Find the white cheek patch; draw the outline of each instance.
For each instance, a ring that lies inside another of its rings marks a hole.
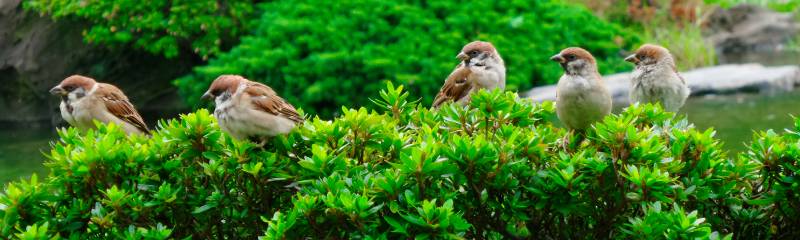
[[[567,68],[568,72],[572,74],[576,74],[579,69],[580,64],[579,63],[578,61],[572,61],[567,63]]]
[[[223,94],[217,98],[217,102],[220,103],[228,101],[230,98],[230,94],[226,93],[224,94]]]
[[[216,108],[214,108],[218,111],[224,111],[232,107],[233,104],[228,97],[228,99],[219,99],[219,97],[216,101]]]
[[[85,91],[81,88],[77,88],[79,89],[74,90],[68,94],[68,97],[70,101],[76,101],[81,99],[86,96],[86,95]]]
[[[584,60],[580,59],[572,61],[568,64],[571,66],[575,68],[578,68],[584,65]]]
[[[84,88],[78,88],[74,90],[68,94],[68,98],[72,101],[76,101],[81,99],[86,96],[92,94],[97,90],[99,86],[98,85],[100,84],[94,84],[91,89],[87,92]]]
[[[590,64],[590,63],[583,59],[578,59],[567,63],[567,68],[566,70],[568,74],[574,75],[587,76],[591,75],[594,70],[594,69]]]

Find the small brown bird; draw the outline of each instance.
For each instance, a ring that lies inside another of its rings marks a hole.
[[[612,99],[610,94],[603,82],[597,68],[596,62],[593,56],[587,51],[581,48],[571,47],[563,50],[558,54],[555,55],[550,59],[559,63],[563,69],[564,73],[559,80],[557,87],[556,104],[557,116],[566,127],[572,130],[584,130],[590,127],[592,123],[600,120],[605,116],[610,113],[612,106]]]
[[[660,102],[666,111],[677,112],[684,104],[690,94],[690,90],[685,81],[676,70],[675,64],[672,56],[666,48],[657,45],[649,44],[645,44],[638,49],[635,53],[624,59],[636,65],[635,69],[632,75],[631,84],[630,97],[631,103],[641,102],[646,103],[653,103]]]
[[[50,90],[50,94],[61,96],[60,110],[62,117],[71,125],[81,130],[94,129],[93,119],[106,124],[112,122],[119,126],[129,134],[148,134],[149,131],[142,118],[123,92],[114,85],[104,83],[100,83],[93,79],[88,77],[76,75],[65,78],[61,83]]]
[[[462,61],[447,78],[433,102],[433,108],[437,108],[445,102],[452,101],[462,105],[467,105],[470,101],[470,95],[475,92],[481,89],[486,89],[491,90],[497,88],[504,89],[505,85],[505,69],[504,62],[494,46],[490,42],[474,41],[464,46],[461,51],[456,57]]]
[[[216,105],[214,115],[221,129],[237,139],[271,137],[289,132],[297,125],[304,121],[293,106],[277,95],[274,90],[263,84],[251,81],[237,75],[222,75],[213,81],[207,92],[201,97],[205,99],[214,99]]]

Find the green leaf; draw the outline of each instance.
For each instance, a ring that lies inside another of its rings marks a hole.
[[[207,211],[215,207],[217,207],[212,205],[207,204],[198,207],[194,209],[192,213],[195,214],[199,214]]]

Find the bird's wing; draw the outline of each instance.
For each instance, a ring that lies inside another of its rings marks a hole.
[[[676,73],[676,74],[683,84],[686,85],[687,83],[685,79],[678,73]]]
[[[99,83],[100,87],[96,90],[96,94],[100,97],[106,108],[111,114],[124,121],[132,125],[144,133],[148,133],[149,130],[140,115],[121,90],[113,85],[103,83]]]
[[[432,107],[437,108],[442,104],[449,101],[457,101],[467,96],[472,88],[472,83],[467,79],[471,71],[469,68],[465,67],[462,62],[447,78],[444,84],[435,98]]]
[[[685,80],[677,70],[676,66],[672,65],[672,69],[684,85],[686,85],[686,81]]]
[[[284,117],[296,123],[300,123],[304,121],[304,117],[300,116],[294,107],[282,98],[277,95],[271,88],[263,84],[255,82],[250,82],[245,91],[251,98],[253,103],[258,110],[264,111],[274,115]]]

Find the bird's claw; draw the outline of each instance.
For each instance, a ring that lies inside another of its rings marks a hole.
[[[250,140],[253,144],[254,143],[256,148],[260,148],[262,149],[266,146],[270,139],[267,137],[251,137]]]
[[[570,131],[568,132],[567,132],[561,140],[561,147],[565,152],[569,152],[570,139],[570,135],[573,133]]]
[[[267,139],[262,139],[257,143],[257,147],[260,148],[264,148],[264,147],[267,143],[268,142]]]

